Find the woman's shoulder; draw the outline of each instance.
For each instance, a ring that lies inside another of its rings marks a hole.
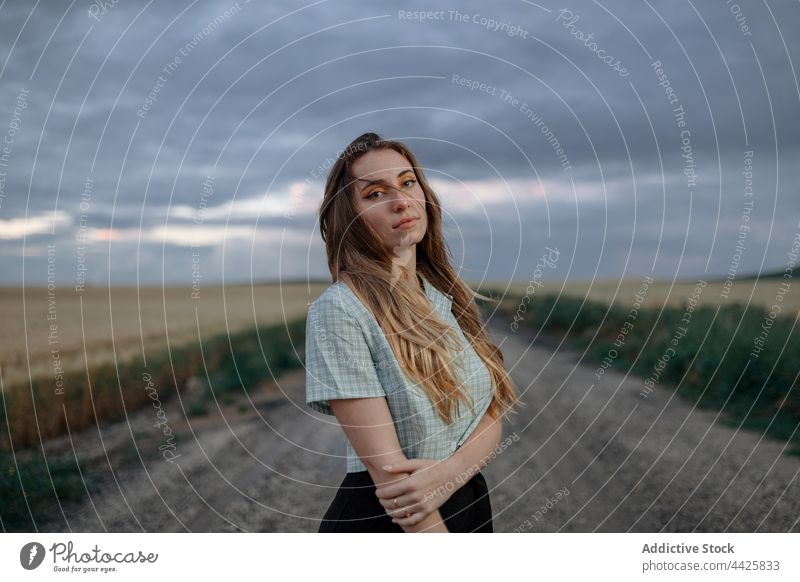
[[[360,312],[360,302],[352,291],[343,281],[339,280],[328,286],[309,306],[309,311],[325,314],[341,314],[356,317]]]

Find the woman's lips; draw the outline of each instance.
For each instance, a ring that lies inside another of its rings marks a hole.
[[[407,228],[411,227],[417,223],[418,219],[417,217],[412,217],[414,218],[407,219],[396,226],[395,228]]]

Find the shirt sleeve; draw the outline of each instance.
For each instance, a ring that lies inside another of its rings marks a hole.
[[[306,382],[306,404],[316,411],[333,416],[329,401],[335,399],[343,399],[373,397],[385,397],[386,393],[378,377],[372,355],[359,322],[347,312],[340,298],[322,296],[310,306],[306,323],[305,350]]]

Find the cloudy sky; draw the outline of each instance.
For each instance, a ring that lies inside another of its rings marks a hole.
[[[0,284],[109,284],[190,284],[199,273],[205,283],[328,278],[316,215],[329,162],[355,136],[370,130],[410,145],[445,205],[447,239],[454,261],[465,280],[528,281],[547,247],[559,249],[559,262],[544,275],[553,280],[653,276],[686,279],[782,269],[800,226],[798,143],[800,136],[800,91],[798,84],[800,6],[795,2],[526,2],[342,2],[113,1],[32,2],[17,0],[0,6]]]

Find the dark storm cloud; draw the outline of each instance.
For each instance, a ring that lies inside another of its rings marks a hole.
[[[478,212],[466,192],[443,185],[453,226],[471,234],[464,241],[472,268],[496,278],[517,278],[515,256],[532,256],[557,237],[576,253],[573,272],[590,277],[599,265],[608,276],[620,273],[631,244],[636,244],[638,269],[650,268],[645,256],[678,257],[689,239],[693,266],[714,257],[712,270],[725,272],[742,205],[742,157],[745,149],[754,149],[758,191],[755,221],[781,239],[767,264],[780,263],[782,243],[794,233],[799,201],[786,193],[797,182],[798,89],[792,67],[799,49],[791,34],[800,25],[800,10],[791,4],[617,2],[607,6],[585,1],[557,5],[526,2],[367,3],[143,2],[120,1],[104,10],[90,1],[71,4],[6,2],[0,11],[0,58],[5,63],[0,86],[0,133],[6,134],[21,89],[29,91],[0,199],[3,251],[0,255],[4,283],[21,281],[21,255],[25,253],[27,279],[40,279],[45,270],[42,225],[56,215],[55,235],[67,280],[72,274],[76,230],[83,224],[95,245],[140,245],[140,261],[165,264],[175,283],[186,282],[193,224],[199,229],[196,244],[207,252],[208,281],[220,277],[223,261],[227,279],[249,276],[250,248],[269,249],[259,262],[258,278],[325,274],[314,214],[325,178],[320,169],[355,136],[369,130],[405,140],[415,151],[431,179],[479,184],[505,179],[514,183],[512,198],[492,197],[490,188],[479,188],[485,205]],[[680,131],[665,89],[651,64],[657,60],[685,113],[698,187],[688,192]],[[619,74],[576,36],[588,35],[629,74]],[[111,269],[119,283],[134,280],[137,266],[123,262]],[[479,262],[478,244],[497,249],[487,264]],[[202,204],[211,210],[200,224],[193,222]],[[433,10],[432,19],[421,21],[409,13]],[[743,260],[757,267],[763,247]],[[213,175],[213,193],[204,195],[202,183]],[[278,273],[279,249],[290,272]],[[99,262],[93,274],[108,276]],[[225,257],[217,249],[226,240]]]

